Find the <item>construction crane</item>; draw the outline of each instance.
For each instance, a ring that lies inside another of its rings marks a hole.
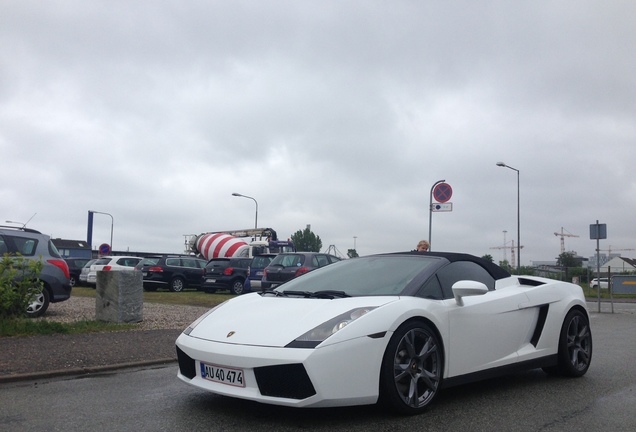
[[[492,247],[489,249],[510,249],[511,251],[511,263],[510,261],[511,268],[516,268],[516,264],[515,253],[516,248],[514,242],[514,240],[511,240],[511,245],[509,246],[505,245],[496,247]],[[520,247],[523,248],[523,246]]]
[[[612,248],[611,244],[606,250],[602,249],[599,249],[599,251],[608,252],[608,256],[611,255],[612,251],[631,251],[635,250],[633,248],[619,249],[612,249]]]
[[[554,232],[555,237],[556,236],[560,236],[561,237],[560,241],[561,247],[561,253],[565,253],[564,237],[580,237],[577,235],[575,235],[568,232],[562,227],[561,228],[561,233]]]

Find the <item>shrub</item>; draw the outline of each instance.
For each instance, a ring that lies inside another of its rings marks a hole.
[[[35,260],[27,259],[21,256],[11,256],[5,253],[0,261],[0,319],[19,317],[25,316],[28,305],[32,297],[42,291],[43,285],[38,276],[43,268],[42,260]]]

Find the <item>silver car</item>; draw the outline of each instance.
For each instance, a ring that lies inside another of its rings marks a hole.
[[[59,253],[49,236],[32,229],[22,227],[0,226],[0,256],[7,254],[14,256],[20,256],[32,260],[42,260],[44,265],[39,277],[43,284],[43,290],[37,295],[33,297],[27,308],[27,315],[31,317],[38,317],[44,314],[51,303],[61,302],[70,298],[71,292],[70,277],[68,265]]]
[[[88,273],[90,272],[90,267],[94,264],[97,259],[93,259],[89,261],[82,267],[82,268],[80,272],[79,279],[80,283],[87,284]]]

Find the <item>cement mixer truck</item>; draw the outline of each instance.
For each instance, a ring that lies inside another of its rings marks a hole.
[[[222,257],[252,257],[259,254],[266,253],[271,253],[294,252],[295,248],[293,242],[289,240],[285,241],[279,241],[275,231],[270,228],[263,228],[259,229],[251,229],[209,232],[196,235],[184,235],[186,253],[193,253],[201,256],[207,260]],[[252,237],[252,240],[243,240],[248,237]]]

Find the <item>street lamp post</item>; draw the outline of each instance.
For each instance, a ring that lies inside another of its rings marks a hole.
[[[88,211],[91,213],[102,214],[110,216],[111,220],[111,224],[110,243],[110,248],[112,254],[113,248],[113,235],[114,219],[112,215],[108,213],[90,210]]]
[[[517,169],[507,165],[503,162],[497,162],[496,165],[500,167],[504,167],[516,171],[517,175],[517,274],[520,275],[521,260],[520,253],[521,246],[520,237],[520,177],[519,179],[520,171]]]
[[[241,194],[237,193],[232,193],[232,196],[241,197],[242,197],[253,200],[254,201],[256,206],[255,221],[255,229],[258,229],[258,204],[255,198]]]

